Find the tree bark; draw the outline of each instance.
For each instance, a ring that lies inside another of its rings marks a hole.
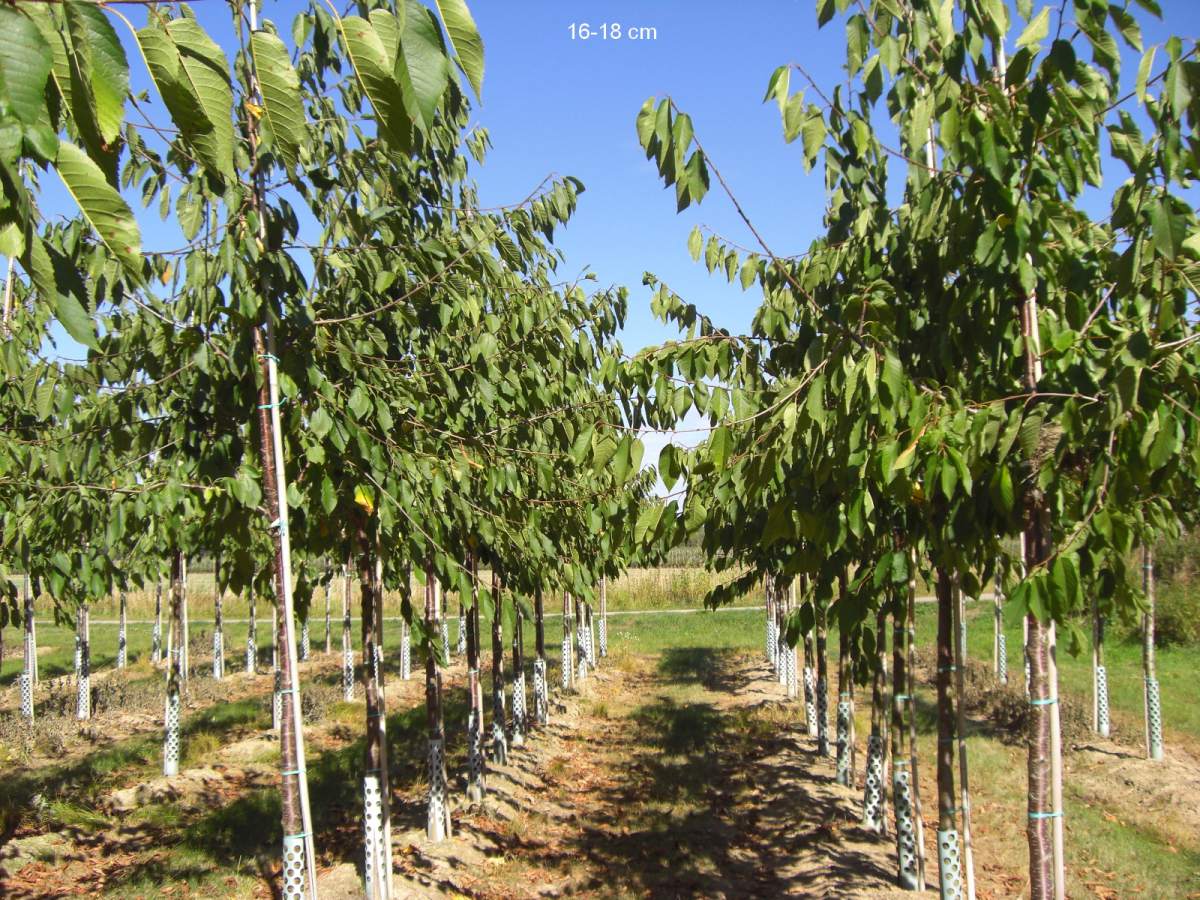
[[[451,835],[450,816],[446,793],[447,783],[445,766],[441,671],[438,663],[435,643],[440,632],[440,599],[436,577],[431,564],[426,563],[425,611],[426,655],[425,659],[427,724],[429,736],[429,755],[428,762],[429,792],[427,835],[432,841],[439,841]]]
[[[1162,760],[1164,755],[1161,708],[1156,670],[1155,637],[1156,586],[1153,549],[1148,543],[1143,548],[1143,586],[1148,608],[1143,617],[1143,649],[1145,726],[1147,754],[1151,760]]]
[[[493,715],[492,736],[493,760],[502,765],[507,762],[507,741],[505,695],[504,654],[502,627],[501,584],[497,564],[493,563],[491,586],[493,606],[491,626],[492,630],[492,711]]]
[[[956,725],[952,681],[954,668],[953,585],[951,578],[945,570],[939,568],[936,573],[937,614],[938,618],[936,656],[937,665],[936,682],[937,690],[938,736],[937,759],[939,875],[942,896],[959,896],[961,889],[954,770],[954,749]]]
[[[816,695],[817,730],[818,754],[823,757],[829,756],[828,725],[828,688],[826,610],[823,605],[818,604],[817,613],[817,631],[816,644],[817,666]]]

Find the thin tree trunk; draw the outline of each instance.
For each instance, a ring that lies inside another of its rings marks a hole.
[[[256,597],[252,583],[248,588],[248,616],[247,637],[245,655],[245,673],[251,676],[255,675],[257,667],[257,620]]]
[[[1026,618],[1028,640],[1026,652],[1029,666],[1029,688],[1033,705],[1028,760],[1028,838],[1030,853],[1031,900],[1048,900],[1054,893],[1053,851],[1049,823],[1055,811],[1050,808],[1050,720],[1047,706],[1051,698],[1049,683],[1045,626],[1031,613]],[[1042,556],[1043,544],[1040,522],[1034,522],[1026,537],[1027,566],[1032,567]]]
[[[599,631],[599,658],[606,658],[608,654],[607,606],[607,576],[602,576],[600,580],[600,608]]]
[[[574,663],[572,651],[572,645],[570,626],[570,618],[572,605],[569,592],[564,591],[563,596],[562,621],[561,672],[561,687],[563,691],[569,691],[574,684]]]
[[[506,764],[508,750],[506,726],[504,656],[502,625],[501,590],[500,578],[497,565],[493,562],[491,588],[493,605],[492,618],[492,708],[493,718],[491,733],[493,760],[499,764]]]
[[[34,694],[36,659],[36,643],[34,633],[34,603],[30,585],[30,578],[27,573],[23,579],[23,624],[24,630],[23,649],[23,667],[20,687],[22,716],[27,722],[32,722],[35,715]]]
[[[954,751],[956,724],[952,686],[954,629],[953,616],[953,587],[949,574],[938,568],[936,575],[937,610],[938,620],[936,653],[937,669],[938,739],[937,756],[939,876],[942,897],[960,897],[962,890],[959,835],[957,828],[956,804],[957,798],[954,779]]]
[[[167,674],[164,735],[163,772],[166,777],[177,775],[181,748],[181,732],[180,728],[181,708],[180,693],[182,678],[182,646],[183,638],[182,615],[183,591],[183,557],[181,552],[176,552],[172,555],[170,577],[170,617],[167,635]]]
[[[431,565],[426,564],[425,627],[428,642],[426,657],[426,699],[429,739],[428,770],[429,789],[427,835],[431,841],[440,841],[451,835],[450,813],[447,798],[447,783],[445,761],[441,674],[433,642],[440,631],[441,613],[437,581]]]
[[[365,526],[360,525],[356,536],[357,552],[357,571],[360,588],[363,662],[362,668],[363,691],[366,702],[366,741],[364,749],[364,777],[363,788],[364,806],[365,878],[366,896],[372,900],[382,900],[391,896],[392,870],[391,862],[390,793],[386,729],[386,713],[384,691],[376,659],[380,636],[378,630],[380,596],[375,543]]]
[[[828,685],[826,610],[823,604],[818,604],[816,625],[817,629],[816,645],[817,665],[816,695],[817,747],[818,756],[827,757],[830,751],[828,736]]]
[[[190,675],[190,645],[188,571],[187,558],[185,554],[182,561],[182,637],[180,649],[181,657],[181,680],[184,690],[186,690]]]
[[[513,601],[514,611],[514,621],[512,639],[513,670],[512,689],[512,746],[523,746],[526,729],[526,691],[524,667],[523,630],[523,615],[518,601],[514,595]]]
[[[913,717],[914,705],[908,684],[909,673],[908,662],[907,602],[901,603],[897,597],[893,613],[893,685],[891,710],[892,786],[896,825],[897,861],[897,882],[900,887],[909,890],[921,890],[924,886],[920,873],[920,850],[914,786],[915,764],[911,757],[906,717]]]
[[[906,611],[907,676],[906,691],[909,697],[909,742],[911,765],[911,775],[916,826],[918,867],[919,871],[918,881],[922,889],[927,882],[927,861],[925,853],[923,808],[919,784],[918,735],[916,709],[916,646],[915,635],[917,568],[917,558],[915,549],[909,549],[909,578],[907,586]]]
[[[534,674],[534,726],[544,726],[548,724],[548,695],[547,672],[545,652],[544,603],[542,590],[540,586],[535,590],[534,601],[535,647]]]
[[[223,594],[219,578],[219,557],[214,562],[214,625],[212,671],[214,680],[222,680],[224,673]]]
[[[1107,686],[1107,673],[1104,660],[1104,632],[1105,624],[1099,608],[1099,598],[1094,595],[1092,607],[1093,643],[1092,658],[1093,680],[1093,729],[1102,736],[1107,738],[1110,732],[1108,691]]]
[[[161,577],[156,579],[155,602],[155,620],[153,626],[151,656],[153,664],[158,665],[162,660],[162,582]]]
[[[836,722],[836,779],[839,784],[853,787],[855,779],[853,756],[853,737],[852,732],[853,706],[852,676],[850,668],[849,636],[845,627],[839,626],[838,686],[838,700]]]
[[[1164,752],[1161,707],[1156,669],[1155,640],[1155,624],[1156,586],[1153,550],[1147,543],[1143,547],[1143,586],[1148,608],[1143,617],[1144,712],[1146,744],[1148,759],[1163,760]]]
[[[324,585],[325,601],[325,630],[324,651],[326,655],[332,654],[332,614],[331,610],[332,604],[331,598],[332,584],[332,573],[327,569]]]
[[[971,900],[975,898],[974,866],[969,785],[968,754],[966,742],[965,689],[965,674],[967,662],[966,639],[965,598],[957,577],[954,581],[954,631],[955,637],[954,660],[956,727],[962,831],[963,862],[967,897]]]
[[[467,566],[471,579],[471,606],[465,613],[468,699],[467,747],[468,751],[468,798],[472,803],[481,801],[485,791],[485,768],[482,689],[480,677],[480,637],[478,627],[478,610],[479,598],[477,581],[478,573],[477,559],[471,551],[468,556]]]
[[[119,616],[118,641],[116,667],[123,670],[128,664],[128,638],[127,597],[125,592],[121,591],[119,595]]]
[[[871,731],[868,737],[863,810],[863,826],[869,830],[879,833],[886,833],[886,814],[887,726],[887,626],[888,604],[881,602],[876,618],[875,645],[872,686]]]
[[[352,593],[352,582],[349,565],[343,565],[342,616],[342,679],[344,700],[351,701],[354,697],[354,685],[355,681],[353,656],[351,607]]]
[[[90,650],[90,618],[88,606],[85,602],[77,610],[77,620],[79,655],[79,666],[77,680],[77,695],[76,716],[78,720],[90,720],[91,713],[90,667],[91,663]]]

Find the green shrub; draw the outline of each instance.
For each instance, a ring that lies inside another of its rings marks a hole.
[[[1156,604],[1155,639],[1156,646],[1185,645],[1200,643],[1200,591],[1194,583],[1178,582],[1159,593]]]

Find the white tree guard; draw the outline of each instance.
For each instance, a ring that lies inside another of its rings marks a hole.
[[[599,649],[599,657],[607,658],[608,652],[607,615],[602,615],[599,620],[598,627]]]
[[[896,821],[896,832],[899,886],[907,890],[918,890],[917,843],[913,798],[908,760],[893,761],[892,782]]]
[[[587,652],[589,664],[593,668],[598,668],[597,645],[595,631],[595,622],[592,614],[588,612],[586,617],[587,627],[586,632]]]
[[[214,680],[219,680],[223,679],[224,671],[224,650],[223,631],[220,629],[216,629],[213,635],[213,651],[212,672]]]
[[[1160,698],[1159,681],[1155,678],[1145,678],[1146,700],[1146,708],[1149,727],[1149,755],[1152,760],[1163,760],[1164,752],[1162,725],[1162,714]]]
[[[377,684],[382,684],[381,674],[383,654],[382,646],[378,643],[375,643],[372,660],[373,668],[373,677]]]
[[[525,672],[521,671],[515,675],[513,682],[512,746],[524,746],[527,718],[527,705]]]
[[[272,707],[272,728],[277,731],[281,728],[282,720],[282,675],[280,669],[275,669],[274,674],[273,696]]]
[[[465,655],[466,651],[466,615],[461,613],[459,614],[457,626],[457,631],[456,654],[460,656]]]
[[[449,627],[448,620],[443,618],[441,622],[441,635],[443,647],[443,651],[446,659],[449,660],[451,656],[451,649]]]
[[[20,704],[22,717],[27,721],[32,722],[34,718],[34,708],[32,678],[32,673],[26,668],[20,675]]]
[[[564,634],[562,639],[561,656],[561,687],[563,691],[569,691],[572,684],[572,661],[570,634],[564,621]]]
[[[803,682],[805,701],[805,712],[807,731],[810,737],[817,737],[817,718],[815,674],[813,669],[809,666],[805,666],[803,672]]]
[[[587,679],[589,662],[587,656],[584,629],[580,629],[578,622],[576,626],[575,643],[575,653],[577,662],[576,671],[576,678],[577,682],[581,683]]]
[[[493,718],[491,730],[492,749],[494,761],[499,764],[506,764],[508,756],[508,745],[505,722],[506,716],[503,688],[497,689],[493,687]]]
[[[257,648],[255,636],[252,630],[248,633],[245,652],[245,673],[251,675],[255,674],[257,666]]]
[[[1109,695],[1106,668],[1102,666],[1097,666],[1095,671],[1096,677],[1097,703],[1097,729],[1099,734],[1104,737],[1109,737],[1111,728],[1110,721]]]
[[[766,619],[766,657],[773,667],[776,665],[777,639],[774,617],[768,612]]]
[[[885,810],[884,742],[881,736],[873,734],[867,737],[866,776],[864,786],[864,799],[862,824],[865,829],[878,833],[884,833],[886,823]]]
[[[400,676],[402,680],[408,680],[411,676],[411,634],[409,625],[406,622],[401,625],[401,645]]]
[[[355,684],[354,671],[353,652],[349,640],[343,640],[343,647],[342,674],[342,683],[344,700],[349,701],[354,700],[354,688]]]
[[[178,690],[168,693],[165,706],[165,718],[163,766],[163,775],[169,777],[178,774],[179,761],[181,745],[180,724],[180,699]]]
[[[483,728],[476,702],[477,694],[469,697],[468,730],[468,797],[471,802],[481,802],[485,790],[484,773]],[[470,670],[468,674],[468,685],[472,685],[474,691],[478,691],[478,670]]]
[[[79,665],[77,681],[77,693],[76,718],[82,721],[91,719],[90,663],[90,649],[88,636],[86,632],[88,625],[85,612],[84,617],[84,632],[79,651]]]
[[[158,664],[162,658],[161,629],[161,623],[157,618],[152,627],[151,644],[151,659],[154,664]]]
[[[123,609],[119,623],[116,668],[121,669],[126,668],[128,659],[127,646],[127,622],[124,613]]]
[[[776,671],[778,682],[781,686],[786,686],[787,682],[787,670],[789,650],[786,640],[785,632],[781,629],[777,629],[777,637],[778,645],[776,649]]]
[[[282,900],[308,900],[304,835],[283,835]]]
[[[443,743],[440,739],[430,739],[428,753],[428,774],[429,788],[428,803],[427,836],[431,841],[441,841],[451,835],[450,813],[447,798],[447,784]]]
[[[1007,648],[1006,636],[1002,631],[998,636],[998,653],[997,676],[1001,684],[1008,685]]]
[[[536,658],[533,664],[533,696],[535,720],[539,725],[544,726],[548,724],[548,690],[546,670],[546,661],[542,658]]]
[[[827,680],[817,676],[816,683],[816,710],[817,736],[819,748],[823,748],[823,753],[828,754],[828,693]]]
[[[842,699],[837,703],[836,732],[837,751],[836,760],[836,779],[839,784],[850,786],[853,773],[850,770],[850,745],[849,741],[851,710],[850,700]]]
[[[940,893],[941,900],[963,900],[963,884],[961,868],[959,835],[957,829],[937,829]]]
[[[302,623],[300,644],[299,649],[299,661],[304,662],[308,661],[310,657],[311,648],[309,624],[306,618]]]
[[[365,897],[371,900],[385,900],[391,896],[391,854],[390,841],[384,833],[382,798],[379,778],[375,775],[366,775],[363,780],[364,798],[364,869]]]

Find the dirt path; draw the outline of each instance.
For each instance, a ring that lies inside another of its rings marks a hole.
[[[551,896],[860,897],[915,897],[892,888],[892,839],[866,833],[857,826],[858,792],[834,784],[832,761],[816,757],[814,746],[780,702],[780,688],[754,656],[694,648],[669,651],[663,657],[622,657],[589,678],[581,693],[556,706],[551,726],[512,755],[512,765],[492,769],[485,803],[456,810],[456,836],[436,846],[425,841],[419,792],[397,808],[395,858],[400,896],[470,895],[486,898]],[[329,874],[322,896],[353,896],[358,887],[348,865]]]

